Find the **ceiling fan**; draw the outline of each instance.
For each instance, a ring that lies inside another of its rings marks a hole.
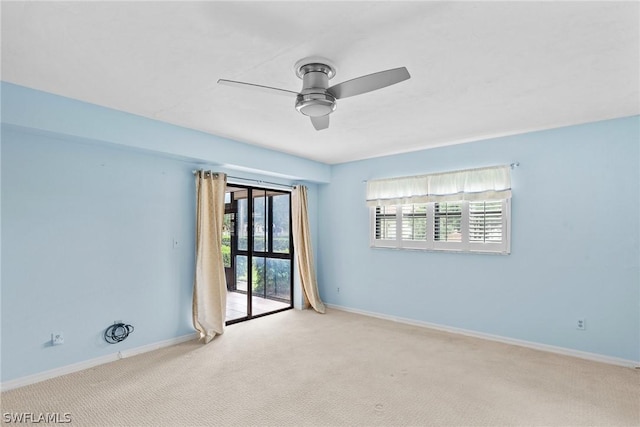
[[[302,90],[298,92],[261,85],[223,79],[218,80],[219,84],[265,91],[272,93],[296,98],[295,107],[302,114],[309,116],[313,125],[316,130],[321,130],[329,127],[329,116],[336,108],[336,100],[362,94],[379,89],[401,82],[410,78],[408,70],[404,67],[387,70],[355,78],[329,87],[329,80],[335,76],[336,68],[327,60],[323,58],[313,57],[300,60],[295,65],[296,75],[303,80]]]

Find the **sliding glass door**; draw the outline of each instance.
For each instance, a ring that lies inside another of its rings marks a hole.
[[[279,190],[257,188],[235,185],[227,185],[227,191],[225,221],[225,236],[223,240],[223,252],[225,256],[225,271],[227,279],[227,324],[292,308],[292,255],[293,251],[291,233],[290,208],[291,202],[290,193]]]

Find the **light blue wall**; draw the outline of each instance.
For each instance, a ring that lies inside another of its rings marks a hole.
[[[2,213],[3,217],[2,256],[2,381],[191,333],[189,314],[192,281],[194,212],[193,180],[189,165],[153,156],[111,148],[73,142],[3,129],[2,136]],[[110,346],[101,337],[102,331],[116,319],[131,323],[136,329],[128,340],[116,346]],[[49,347],[50,333],[63,330],[66,342],[63,346]],[[173,237],[180,243],[177,249],[172,248]]]
[[[1,331],[2,382],[192,333],[191,314],[195,205],[193,168],[206,166],[242,177],[257,177],[284,185],[295,182],[275,175],[301,176],[313,182],[300,181],[309,187],[311,233],[317,242],[317,182],[327,181],[330,170],[329,166],[186,129],[12,85],[2,84],[1,203],[2,210]],[[105,344],[101,334],[116,319],[135,325],[135,332],[125,341],[116,345]],[[62,330],[66,342],[63,346],[50,347],[50,333]],[[267,175],[250,174],[237,168],[266,171]],[[164,141],[158,150],[152,149],[161,134]],[[27,104],[32,106],[37,116],[31,116]],[[173,249],[173,239],[178,240],[178,247]],[[127,129],[117,128],[127,122]]]
[[[45,132],[76,137],[84,143],[107,143],[121,145],[131,149],[160,153],[177,158],[189,159],[208,165],[221,166],[229,170],[237,169],[244,172],[252,172],[282,177],[286,179],[313,182],[328,182],[330,178],[330,167],[325,164],[227,139],[197,131],[67,98],[62,97],[8,83],[2,81],[2,123],[29,129],[37,129]]]
[[[633,117],[495,139],[337,165],[332,168],[331,184],[319,186],[320,236],[318,267],[321,297],[329,304],[589,352],[636,361],[640,359],[639,147],[639,117]],[[519,161],[521,166],[513,171],[512,228],[511,256],[405,251],[369,248],[369,213],[364,201],[366,179],[429,173],[510,163]],[[586,330],[578,331],[574,325],[578,317],[586,318]]]
[[[1,381],[5,381],[191,333],[190,315],[193,268],[194,203],[192,169],[201,166],[285,184],[302,181],[309,187],[310,218],[322,297],[327,303],[633,360],[640,360],[639,173],[639,119],[634,117],[338,165],[334,167],[9,84],[2,83],[1,198],[2,239],[1,264]],[[364,180],[509,163],[520,160],[521,166],[513,172],[513,239],[511,256],[449,254],[369,249],[368,244],[368,209],[364,206]],[[116,319],[132,323],[137,329],[127,341],[111,347],[101,340],[102,330]],[[65,332],[66,345],[51,348],[47,344],[53,331]],[[587,329],[579,332],[573,327],[576,317],[586,317]],[[177,249],[171,248],[174,237],[180,242]]]

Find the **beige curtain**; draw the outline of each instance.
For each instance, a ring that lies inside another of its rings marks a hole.
[[[226,183],[226,175],[202,171],[196,171],[196,260],[193,299],[193,325],[200,333],[200,337],[208,344],[216,335],[224,332],[226,309],[226,282],[221,248],[222,242],[222,231],[225,206],[224,202]]]
[[[317,283],[313,260],[313,255],[311,238],[308,221],[307,194],[307,188],[304,186],[295,186],[292,192],[292,217],[293,239],[298,268],[302,284],[304,303],[305,308],[312,307],[316,311],[320,313],[325,313],[325,307],[319,296]]]

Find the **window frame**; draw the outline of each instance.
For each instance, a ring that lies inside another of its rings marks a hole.
[[[376,238],[377,206],[369,207],[370,215],[370,248],[383,248],[417,250],[445,252],[498,254],[507,255],[511,253],[511,198],[507,198],[499,200],[486,200],[492,202],[500,201],[502,205],[502,240],[498,242],[480,242],[470,241],[470,203],[477,202],[473,200],[450,200],[440,203],[460,203],[462,207],[461,211],[461,242],[435,241],[435,207],[438,202],[427,202],[427,219],[426,240],[402,240],[402,231],[403,205],[411,205],[411,203],[403,204],[395,204],[396,210],[396,235],[394,240]]]

